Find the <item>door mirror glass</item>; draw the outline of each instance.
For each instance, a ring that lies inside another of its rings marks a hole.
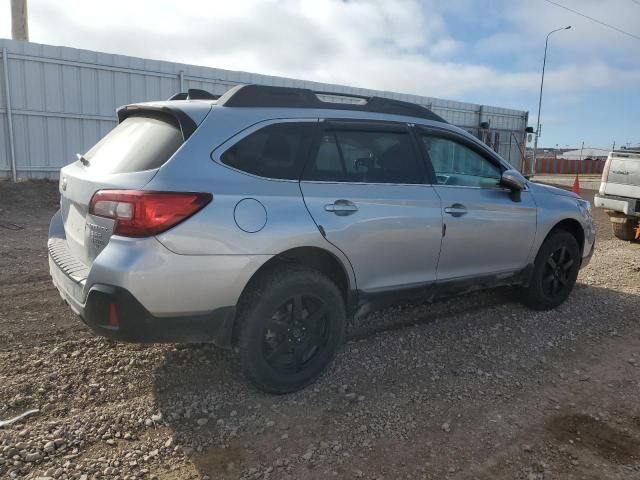
[[[526,179],[521,173],[514,169],[508,169],[502,173],[500,184],[505,187],[510,189],[513,191],[522,191],[526,184]]]

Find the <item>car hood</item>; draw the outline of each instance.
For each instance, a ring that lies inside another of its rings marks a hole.
[[[548,185],[533,182],[529,182],[529,185],[534,194],[547,194],[563,196],[576,198],[580,198],[578,195],[571,191]]]

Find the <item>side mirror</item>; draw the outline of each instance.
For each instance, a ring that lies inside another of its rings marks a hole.
[[[525,187],[526,183],[526,179],[521,173],[514,169],[510,169],[503,172],[501,178],[500,184],[505,187],[513,191],[522,191]]]
[[[514,169],[510,169],[503,172],[501,177],[500,184],[505,187],[511,190],[511,199],[515,202],[521,202],[521,192],[525,187],[527,180],[521,173]]]

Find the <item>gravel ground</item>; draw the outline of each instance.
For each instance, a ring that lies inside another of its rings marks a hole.
[[[356,478],[379,479],[640,479],[640,246],[613,239],[605,214],[595,211],[599,235],[596,253],[569,300],[554,312],[533,312],[512,301],[509,288],[475,294],[432,305],[388,309],[357,321],[331,370],[316,384],[299,393],[279,397],[262,394],[248,385],[240,375],[235,354],[203,345],[171,345],[147,346],[120,344],[93,337],[60,300],[48,277],[45,246],[48,219],[57,206],[56,185],[50,183],[0,184],[0,419],[7,419],[36,407],[40,412],[0,430],[0,477],[7,478],[108,479],[145,478],[277,479]]]

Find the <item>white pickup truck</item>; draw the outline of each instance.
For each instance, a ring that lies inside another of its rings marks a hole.
[[[628,241],[640,239],[640,150],[620,150],[610,152],[604,168],[599,193],[594,196],[594,206],[604,208],[611,221],[614,235],[620,239]]]

